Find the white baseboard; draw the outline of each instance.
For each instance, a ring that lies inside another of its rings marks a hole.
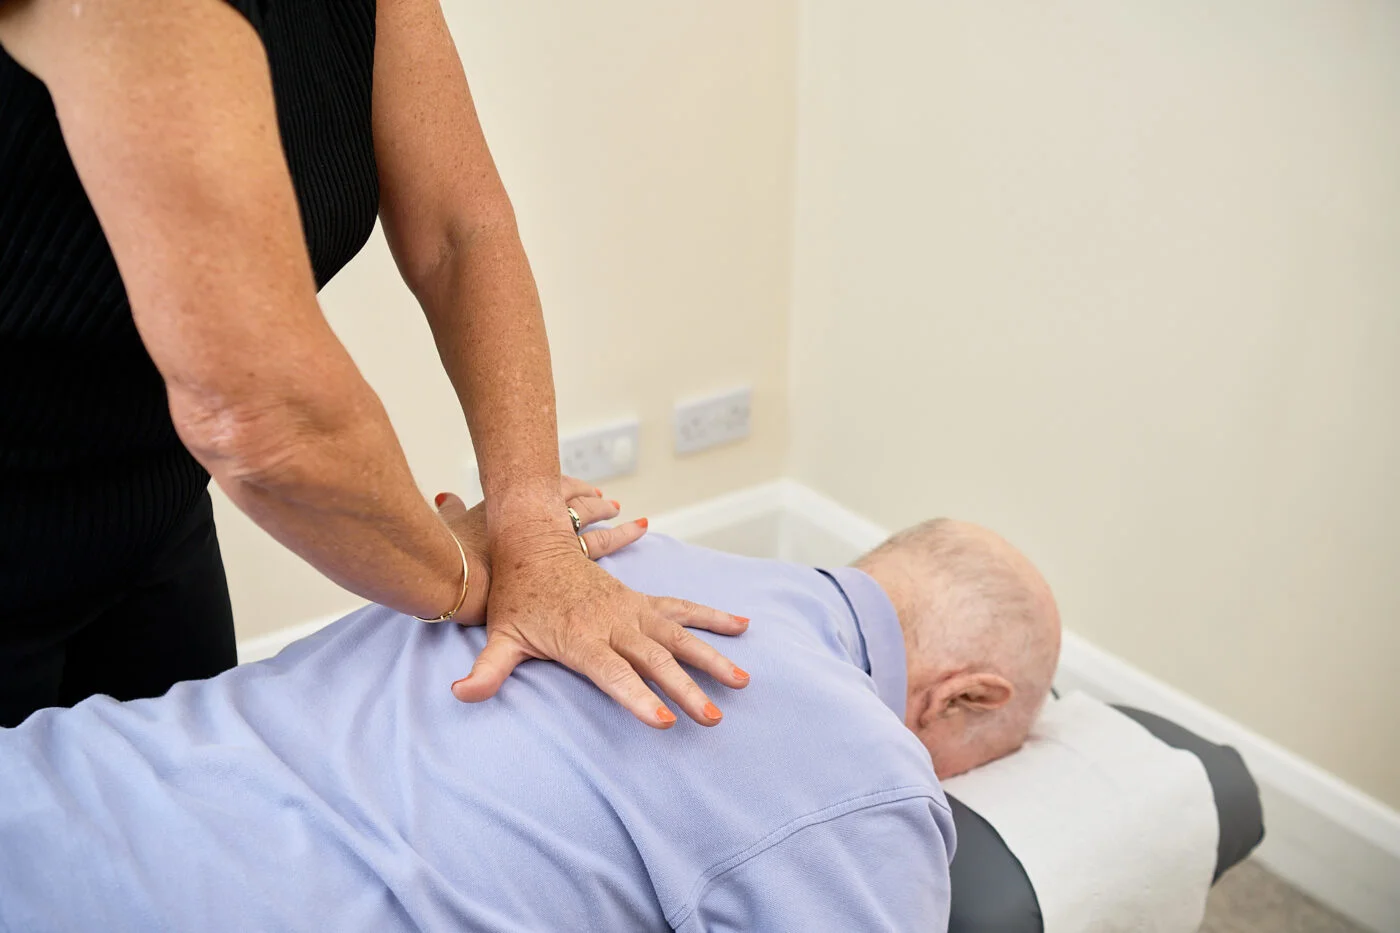
[[[1378,933],[1400,932],[1400,814],[1315,765],[1073,633],[1065,631],[1057,680],[1062,688],[1079,689],[1104,701],[1126,704],[1162,715],[1210,740],[1237,748],[1259,785],[1265,813],[1266,837],[1254,857],[1294,886]],[[806,561],[814,543],[825,539],[843,542],[847,560],[885,539],[888,532],[807,487],[790,482],[782,488],[783,505],[791,509],[785,518],[794,535],[782,546],[799,550],[791,558]],[[812,562],[830,560],[831,544],[820,544]]]
[[[1266,837],[1254,857],[1295,886],[1378,933],[1400,932],[1400,814],[1277,744],[1068,631],[1064,635],[1058,683],[1108,701],[1128,704],[1165,716],[1207,738],[1237,748],[1260,786],[1265,809]],[[653,518],[654,530],[688,540],[739,552],[825,566],[844,564],[886,538],[886,530],[799,482],[783,479],[735,492]],[[241,643],[240,661],[269,657],[294,640],[316,631],[334,618],[321,618]]]

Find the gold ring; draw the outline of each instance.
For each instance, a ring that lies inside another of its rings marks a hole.
[[[580,545],[582,551],[585,557],[591,560],[591,555],[586,541],[582,535],[578,535],[577,539]]]
[[[574,508],[568,506],[567,511],[570,518],[575,536],[580,535],[582,526],[580,517]]]

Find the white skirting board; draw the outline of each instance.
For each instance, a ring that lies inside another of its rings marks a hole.
[[[1400,814],[1325,771],[1066,630],[1057,682],[1064,689],[1079,689],[1106,701],[1123,703],[1161,714],[1213,741],[1231,745],[1241,753],[1260,786],[1265,808],[1266,838],[1254,857],[1298,888],[1379,933],[1400,932]],[[886,538],[886,530],[800,483],[784,479],[745,489],[653,518],[652,529],[694,542],[737,552],[827,566],[844,564]],[[333,619],[324,617],[239,644],[241,661],[270,657],[287,644],[318,629]]]

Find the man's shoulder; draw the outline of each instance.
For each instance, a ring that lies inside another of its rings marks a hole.
[[[724,924],[722,918],[743,915],[749,929],[946,929],[951,890],[949,872],[955,840],[953,821],[945,802],[918,789],[888,791],[843,803],[804,818],[751,849],[711,869],[698,879],[687,898],[667,914],[667,921],[681,933],[698,933]]]
[[[734,865],[775,848],[783,849],[807,827],[838,819],[849,827],[901,800],[926,808],[924,832],[930,845],[943,846],[938,824],[927,813],[947,806],[925,749],[877,694],[871,677],[850,655],[851,610],[837,585],[811,567],[718,552],[658,536],[610,562],[608,569],[631,587],[647,593],[687,598],[753,619],[747,632],[736,638],[695,631],[753,676],[747,688],[729,692],[703,678],[696,678],[724,711],[724,721],[711,730],[683,721],[667,734],[625,733],[637,746],[631,759],[655,761],[664,774],[643,765],[620,779],[642,778],[632,792],[640,810],[629,828],[645,857],[663,907],[676,919],[693,903],[697,888]],[[686,808],[660,804],[672,799],[684,781]]]
[[[832,865],[847,865],[854,874],[834,884],[834,894],[853,888],[875,890],[868,874],[885,870],[879,856],[906,858],[945,871],[954,843],[950,808],[924,748],[887,706],[850,676],[792,679],[781,667],[759,670],[741,703],[731,699],[725,722],[714,730],[714,761],[707,786],[693,787],[686,797],[693,802],[703,801],[691,854],[674,875],[652,874],[669,923],[680,929],[694,911],[723,888],[743,902],[783,902],[784,881],[801,882],[792,889],[810,892]]]
[[[768,757],[801,759],[807,769],[828,771],[858,787],[884,779],[937,784],[926,750],[878,695],[871,677],[855,658],[861,655],[859,631],[844,593],[830,577],[808,566],[711,550],[661,535],[649,536],[609,561],[608,569],[631,587],[650,594],[685,598],[751,618],[751,626],[742,636],[730,637],[694,630],[753,676],[749,688],[715,695],[727,717],[719,732],[729,730],[736,742],[757,744],[756,753]],[[862,755],[866,767],[846,767]]]
[[[744,555],[689,542],[661,533],[650,533],[617,553],[600,559],[599,564],[617,576],[653,575],[665,577],[669,571],[679,569],[690,572],[700,569],[722,572],[726,575],[755,573],[782,568],[800,569],[796,565],[773,559]]]

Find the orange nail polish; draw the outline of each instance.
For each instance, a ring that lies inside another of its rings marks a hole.
[[[614,509],[620,510],[620,503],[616,500],[611,500],[611,504]]]
[[[434,501],[436,506],[440,508],[446,499],[448,494],[444,492],[440,493],[436,496]]]
[[[746,680],[751,676],[745,671],[737,666],[733,666],[732,673],[735,678]]]
[[[676,721],[676,717],[666,706],[662,705],[656,709],[656,718],[663,724],[669,725]]]
[[[648,527],[649,523],[647,518],[643,517],[636,520],[636,524],[645,530]]]
[[[703,708],[703,712],[706,717],[712,720],[718,720],[722,718],[721,711],[711,702],[707,702]]]
[[[739,616],[734,614],[733,619],[736,621],[743,624],[748,624],[751,620],[747,617]]]
[[[601,498],[603,494],[601,488],[594,488],[594,492],[597,497]]]

